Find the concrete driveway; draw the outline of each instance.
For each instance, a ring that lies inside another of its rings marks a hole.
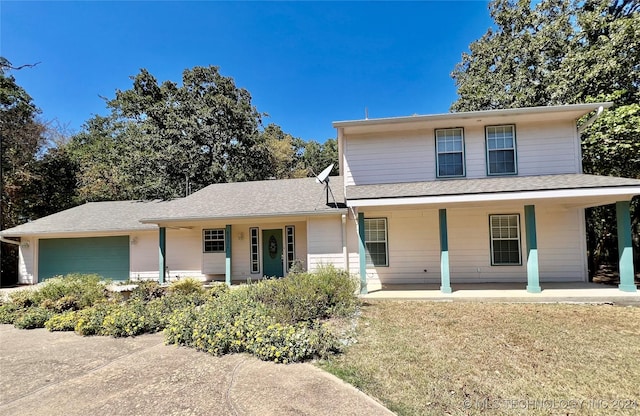
[[[19,330],[9,325],[0,325],[0,415],[259,415],[388,415],[392,413],[372,399],[353,387],[309,364],[279,365],[260,361],[248,355],[234,355],[216,357],[190,349],[163,345],[162,334],[145,335],[133,338],[84,337],[71,333],[51,333],[45,330]]]

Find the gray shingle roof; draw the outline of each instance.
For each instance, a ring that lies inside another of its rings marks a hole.
[[[104,232],[155,229],[155,225],[139,223],[139,219],[143,216],[148,215],[169,202],[159,201],[109,201],[105,202],[92,202],[56,213],[0,232],[1,236],[17,236],[59,233]]]
[[[454,195],[500,193],[531,191],[580,189],[595,188],[626,187],[640,187],[640,180],[634,179],[583,174],[566,174],[562,175],[522,176],[469,179],[441,180],[422,182],[364,185],[346,186],[347,200],[411,197],[420,197]]]
[[[169,202],[159,210],[144,216],[142,220],[146,222],[163,222],[181,220],[194,220],[224,218],[234,218],[297,215],[309,215],[342,212],[333,206],[333,196],[340,206],[344,207],[343,177],[330,177],[330,187],[334,196],[329,195],[330,206],[327,202],[324,185],[316,182],[315,178],[307,178],[295,179],[213,184],[185,198]]]

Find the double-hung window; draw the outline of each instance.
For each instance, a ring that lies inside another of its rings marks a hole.
[[[204,229],[203,232],[203,253],[214,253],[225,252],[225,229]]]
[[[463,128],[451,128],[449,129],[438,129],[435,131],[436,139],[437,163],[437,177],[456,177],[465,175],[464,150]]]
[[[366,260],[367,266],[388,266],[387,232],[387,222],[386,218],[372,218],[368,219],[364,218]]]
[[[486,126],[486,133],[487,163],[487,171],[488,175],[500,175],[517,174],[516,157],[515,125],[502,125],[500,126]]]
[[[491,261],[492,265],[521,265],[520,232],[519,214],[510,214],[508,215],[490,215],[491,255]]]

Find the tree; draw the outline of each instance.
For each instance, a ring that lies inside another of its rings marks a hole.
[[[84,131],[71,140],[69,150],[80,167],[81,196],[88,200],[173,198],[184,195],[187,184],[194,191],[212,183],[253,180],[268,177],[268,149],[261,140],[258,128],[261,122],[261,115],[252,104],[249,92],[236,86],[232,78],[222,76],[216,66],[190,68],[183,72],[182,86],[168,80],[161,84],[144,68],[133,79],[133,88],[124,91],[116,90],[116,97],[106,103],[112,114],[106,117],[97,116],[87,122]],[[100,159],[92,161],[97,151]]]
[[[640,3],[636,0],[584,0],[571,2],[559,0],[542,0],[533,7],[529,1],[493,0],[488,7],[496,26],[470,45],[470,53],[463,54],[462,59],[451,74],[457,86],[459,98],[451,107],[452,111],[464,111],[605,101],[614,101],[614,106],[606,111],[582,136],[584,173],[640,178],[640,80]],[[615,225],[605,229],[602,224],[616,224],[610,208],[598,208],[588,212],[589,246],[590,254],[603,252],[616,253],[617,248],[608,243],[607,234],[611,231],[615,232]],[[640,224],[638,204],[635,200],[632,205],[634,231]],[[592,266],[599,262],[592,254]],[[639,240],[637,231],[634,237],[636,244]]]
[[[44,141],[44,125],[36,120],[39,111],[26,91],[16,83],[15,78],[6,72],[14,67],[5,57],[0,57],[0,182],[1,186],[0,207],[0,230],[18,225],[30,217],[23,201],[29,200],[27,186],[34,176],[33,170],[36,162],[36,157]],[[0,265],[3,283],[13,279],[17,272],[17,250],[13,247],[2,243]]]

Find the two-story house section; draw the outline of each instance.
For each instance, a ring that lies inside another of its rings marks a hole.
[[[510,109],[335,122],[339,143],[340,173],[344,178],[345,196],[352,217],[357,218],[360,247],[350,260],[352,265],[357,264],[364,292],[368,281],[378,280],[382,283],[440,283],[442,292],[450,292],[454,283],[499,282],[524,282],[529,292],[540,292],[540,282],[588,281],[584,209],[588,207],[616,203],[620,233],[621,269],[621,290],[634,291],[629,201],[640,192],[640,180],[582,174],[580,139],[576,121],[589,113],[599,113],[612,103],[587,104]]]

